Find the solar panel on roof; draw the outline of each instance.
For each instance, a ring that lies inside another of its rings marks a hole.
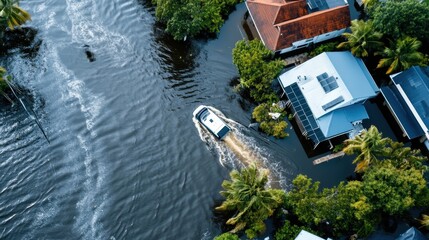
[[[304,127],[305,131],[303,135],[311,139],[316,145],[322,141],[326,139],[318,126],[316,121],[311,111],[309,106],[302,93],[297,83],[293,83],[292,85],[285,87],[285,92],[288,98],[291,102],[294,110],[297,115],[302,126]]]
[[[319,82],[324,79],[328,78],[330,76],[325,72],[317,76],[317,78]]]
[[[344,99],[342,96],[338,97],[330,102],[326,103],[328,104],[322,105],[322,109],[325,111],[330,108],[331,108],[344,101]]]
[[[317,77],[318,80],[325,92],[326,93],[328,93],[337,88],[338,88],[338,84],[333,76],[329,76],[326,72],[318,76]]]

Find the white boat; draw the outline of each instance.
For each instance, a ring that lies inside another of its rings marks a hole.
[[[208,130],[216,137],[221,140],[227,135],[230,130],[230,128],[214,113],[208,108],[204,106],[199,106],[194,110],[193,115],[196,120],[197,120]]]

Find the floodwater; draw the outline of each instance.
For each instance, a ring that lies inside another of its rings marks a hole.
[[[28,107],[36,112],[51,142],[47,143],[39,129],[18,104],[11,106],[4,103],[0,109],[0,239],[211,239],[221,232],[220,226],[213,221],[213,209],[221,199],[219,191],[230,170],[240,168],[242,160],[232,151],[209,138],[204,142],[192,119],[192,112],[199,105],[209,105],[220,110],[227,118],[236,121],[235,138],[240,140],[239,149],[252,152],[251,156],[261,161],[277,178],[278,185],[287,190],[293,178],[300,172],[322,182],[322,186],[331,186],[353,173],[353,167],[347,158],[336,159],[324,164],[314,166],[303,150],[293,129],[287,128],[290,136],[282,140],[271,139],[249,127],[252,105],[235,93],[229,82],[238,75],[231,58],[231,51],[236,41],[242,39],[239,25],[245,10],[243,3],[232,13],[216,39],[181,42],[173,41],[155,21],[153,7],[141,0],[35,0],[21,2],[21,6],[32,14],[33,20],[28,25],[38,29],[37,40],[43,41],[37,55],[22,54],[18,49],[0,62],[21,86],[25,86],[33,97]]]

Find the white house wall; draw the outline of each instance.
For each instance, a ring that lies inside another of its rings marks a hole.
[[[338,37],[343,33],[344,33],[346,29],[344,28],[345,29],[337,30],[333,31],[328,33],[322,34],[318,36],[314,37],[314,43],[318,43],[324,41],[337,37]]]

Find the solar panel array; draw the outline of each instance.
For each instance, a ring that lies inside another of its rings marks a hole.
[[[335,78],[332,76],[329,77],[327,73],[326,72],[318,76],[317,77],[318,80],[325,92],[326,93],[328,93],[337,88],[338,88],[338,84]]]
[[[326,139],[319,127],[309,107],[307,102],[304,97],[297,83],[293,83],[292,85],[285,87],[285,92],[288,98],[292,102],[292,106],[300,121],[305,131],[303,135],[308,137],[314,142],[316,146],[321,142]]]

